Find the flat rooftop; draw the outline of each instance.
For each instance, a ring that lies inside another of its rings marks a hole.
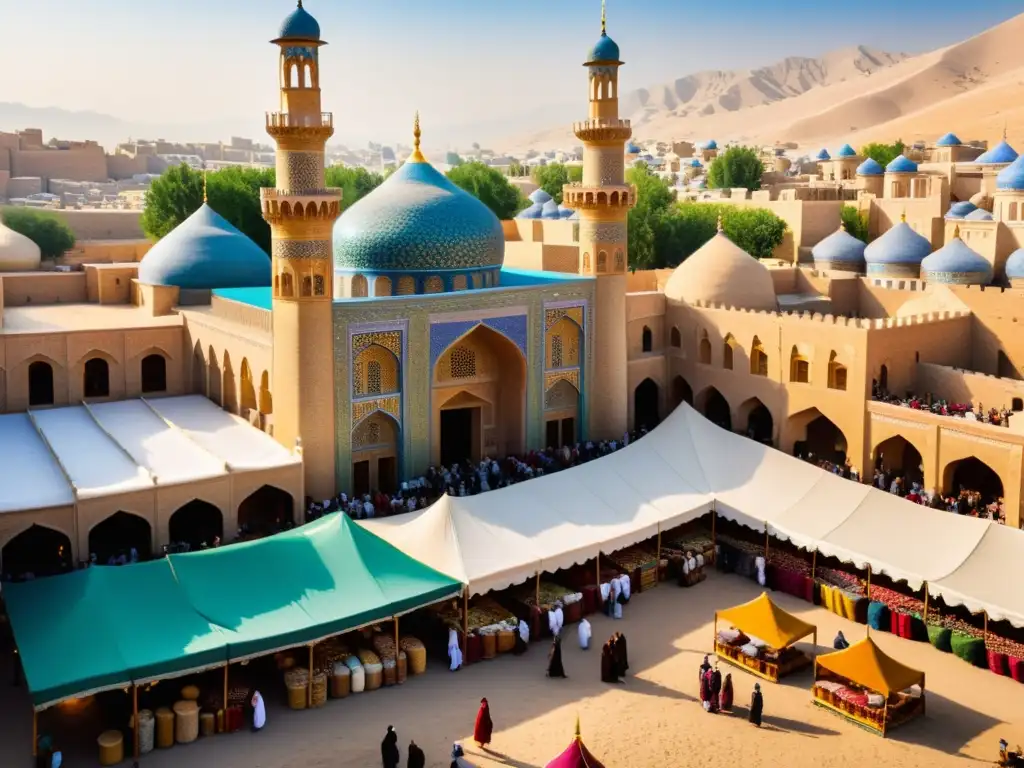
[[[182,318],[175,314],[157,317],[152,316],[146,309],[125,305],[118,306],[91,304],[61,304],[57,305],[8,307],[3,310],[3,326],[0,330],[1,335],[86,331],[120,330],[134,328],[174,327],[182,325]]]

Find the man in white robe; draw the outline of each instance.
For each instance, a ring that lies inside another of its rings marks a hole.
[[[518,627],[519,633],[523,643],[528,644],[530,637],[530,631],[529,626],[526,621],[521,619]]]
[[[262,697],[258,690],[253,693],[251,704],[253,708],[253,732],[261,730],[265,725],[266,721],[266,711],[264,702]]]
[[[631,582],[629,574],[623,574],[619,578],[623,599],[627,602],[629,601],[631,594]]]
[[[586,618],[582,618],[578,626],[578,636],[581,649],[586,650],[589,648],[589,643],[592,635],[590,622]]]
[[[619,600],[622,590],[621,581],[617,578],[613,578],[611,581],[611,598],[612,609],[610,613],[613,618],[618,619],[622,617],[622,606]]]
[[[458,634],[455,629],[451,628],[449,629],[448,652],[450,660],[450,671],[456,671],[463,665],[463,655],[460,647]]]
[[[549,612],[549,628],[553,637],[559,637],[564,624],[564,616],[561,604],[560,602],[556,602],[553,610]]]

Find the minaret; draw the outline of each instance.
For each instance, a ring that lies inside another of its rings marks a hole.
[[[636,204],[636,188],[625,183],[624,148],[631,135],[631,124],[618,116],[618,72],[621,64],[618,45],[607,35],[605,9],[602,1],[601,36],[588,55],[589,120],[573,124],[575,134],[584,144],[583,183],[564,187],[563,204],[579,212],[580,274],[596,277],[596,299],[593,313],[594,331],[592,341],[594,364],[589,390],[590,412],[590,438],[601,439],[621,436],[628,427],[628,379],[626,297],[626,270],[628,265],[627,226],[628,211]]]
[[[301,443],[303,451],[306,494],[320,500],[335,495],[335,403],[332,302],[333,296],[332,226],[340,213],[341,190],[325,188],[325,144],[333,134],[333,115],[322,112],[319,82],[319,48],[327,43],[320,39],[319,25],[298,0],[297,8],[286,18],[274,43],[280,47],[280,111],[266,114],[267,133],[276,141],[276,189],[261,189],[262,213],[272,229],[273,425],[275,439],[290,449]]]

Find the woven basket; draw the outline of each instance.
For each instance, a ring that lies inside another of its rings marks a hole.
[[[323,706],[326,702],[327,698],[327,676],[323,673],[319,673],[314,675],[312,679],[311,696],[311,706],[315,708]]]
[[[497,638],[495,634],[485,634],[481,636],[482,638],[482,659],[494,659],[497,653]]]
[[[156,728],[156,747],[163,749],[172,747],[174,743],[174,714],[172,710],[163,706],[155,712]]]
[[[417,645],[406,644],[407,639],[412,640],[413,638],[403,639],[403,649],[408,658],[408,673],[413,676],[423,674],[426,670],[427,655],[426,650],[422,643],[417,640]]]
[[[351,693],[351,671],[343,661],[336,661],[333,666],[331,681],[331,689],[330,693],[332,698],[345,698]]]
[[[211,712],[200,712],[200,732],[203,737],[208,737],[215,734],[215,715]]]
[[[175,738],[177,743],[182,744],[192,743],[198,738],[199,730],[199,709],[195,701],[189,700],[181,700],[174,704],[175,724]]]
[[[383,686],[388,687],[393,686],[397,684],[397,665],[393,659],[388,659],[383,662]]]
[[[497,639],[497,644],[496,648],[498,653],[506,653],[512,651],[515,646],[515,633],[510,630],[502,630],[498,632]]]
[[[146,754],[154,750],[155,726],[155,720],[153,712],[149,709],[140,710],[138,718],[139,738],[140,754]]]
[[[97,742],[99,750],[99,762],[101,766],[113,766],[123,761],[124,757],[124,749],[123,736],[120,731],[112,730],[104,732],[98,737]]]
[[[364,667],[360,666],[355,668],[351,668],[351,684],[350,689],[353,694],[360,693],[365,691],[365,671]]]
[[[364,664],[363,668],[365,673],[365,691],[373,691],[378,689],[382,686],[383,680],[383,666],[379,663],[374,664]]]
[[[408,665],[407,654],[403,651],[399,652],[397,667],[397,683],[402,684],[406,682]]]

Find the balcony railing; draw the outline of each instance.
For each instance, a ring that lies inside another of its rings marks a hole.
[[[300,115],[288,113],[268,112],[266,116],[266,128],[319,128],[324,127],[333,128],[333,114],[329,112],[324,112],[317,115]]]
[[[622,129],[631,130],[631,122],[627,119],[609,119],[597,118],[573,123],[573,128],[574,132],[586,131],[600,129]]]
[[[324,196],[339,197],[343,192],[342,188],[330,187],[310,190],[289,190],[262,188],[260,192],[261,197],[265,199]]]

